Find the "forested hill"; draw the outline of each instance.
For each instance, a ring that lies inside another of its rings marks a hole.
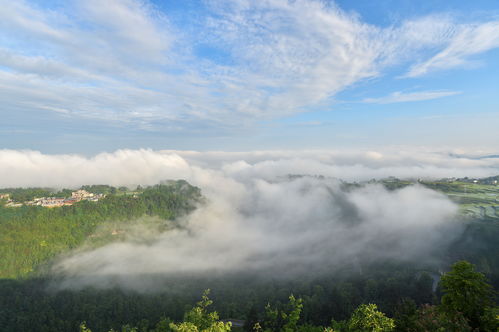
[[[172,181],[151,187],[131,189],[106,186],[83,186],[79,192],[68,190],[56,191],[44,188],[0,189],[0,261],[0,331],[74,331],[97,332],[110,330],[155,332],[166,331],[230,331],[226,324],[200,306],[184,314],[204,289],[211,288],[215,308],[223,319],[232,318],[246,321],[244,329],[233,327],[234,332],[301,332],[346,331],[470,331],[496,331],[498,310],[488,282],[497,289],[499,284],[498,244],[499,224],[497,218],[468,219],[464,234],[453,243],[439,252],[444,264],[466,259],[476,264],[477,272],[466,261],[455,265],[458,278],[446,284],[441,272],[425,263],[425,256],[418,262],[381,261],[361,264],[354,261],[340,269],[317,275],[312,273],[289,279],[286,269],[271,277],[248,272],[198,275],[158,276],[153,274],[140,276],[140,282],[155,281],[158,285],[153,292],[137,293],[116,287],[101,289],[92,287],[54,291],[52,287],[59,279],[43,272],[58,255],[78,248],[102,245],[128,237],[135,227],[147,223],[147,229],[159,233],[179,224],[179,217],[190,212],[203,200],[200,190],[184,181]],[[452,294],[448,286],[461,294],[462,282],[473,288],[475,305],[467,299],[458,307],[445,305],[444,294]],[[482,195],[479,201],[470,204],[495,204],[488,194],[497,187],[466,186],[466,193],[456,190],[458,195],[471,199],[471,195]],[[64,206],[52,207],[37,206],[39,197],[64,199]],[[390,180],[386,186],[394,190],[402,185],[411,185]],[[434,183],[438,191],[449,183]],[[370,328],[360,325],[367,320]],[[376,329],[371,323],[385,326]],[[464,200],[454,200],[462,206]],[[482,301],[490,295],[492,301]],[[298,298],[289,298],[290,293]],[[474,309],[465,313],[466,308]]]
[[[26,205],[15,207],[6,207],[7,198],[0,200],[0,278],[18,278],[36,274],[37,268],[58,254],[80,246],[88,238],[93,238],[95,244],[120,236],[120,228],[130,221],[145,216],[157,216],[159,221],[172,220],[193,210],[202,197],[199,188],[192,186],[185,181],[179,180],[144,188],[139,187],[132,192],[125,188],[116,188],[109,186],[85,186],[81,188],[88,192],[103,196],[98,201],[82,200],[71,205],[51,208]],[[0,193],[19,202],[31,200],[38,196],[64,197],[72,195],[70,189],[57,192],[41,188],[29,188],[27,189],[0,189]],[[95,235],[98,226],[105,230],[103,234]]]

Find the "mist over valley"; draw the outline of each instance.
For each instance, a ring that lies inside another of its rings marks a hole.
[[[498,94],[499,4],[497,0],[452,1],[246,0],[0,0],[0,332],[418,332],[422,331],[499,332],[499,123]]]

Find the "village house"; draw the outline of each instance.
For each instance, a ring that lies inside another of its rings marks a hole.
[[[20,207],[24,204],[21,203],[9,202],[4,206],[9,207]]]
[[[75,199],[79,200],[86,199],[94,197],[94,194],[89,192],[85,190],[78,190],[74,192],[72,192],[72,198]]]
[[[9,200],[5,206],[8,207],[19,207],[23,205],[49,207],[47,208],[66,206],[72,205],[80,201],[85,200],[96,202],[102,198],[106,196],[102,194],[94,194],[89,192],[85,190],[78,190],[71,193],[71,198],[49,197],[44,197],[34,198],[33,200],[22,203],[16,203]],[[9,199],[11,195],[7,194],[1,194],[0,199]]]
[[[64,200],[64,204],[62,205],[70,206],[68,205],[73,205],[73,204],[78,202],[79,200],[75,198],[69,198]]]
[[[45,198],[41,200],[41,204],[40,205],[44,207],[59,207],[64,205],[65,198],[56,198],[48,197],[50,198]]]

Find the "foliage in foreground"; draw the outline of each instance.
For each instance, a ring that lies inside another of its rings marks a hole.
[[[337,322],[332,320],[331,326],[314,326],[301,322],[301,314],[303,307],[302,299],[290,295],[288,305],[283,308],[273,308],[269,303],[265,309],[265,314],[262,320],[255,320],[253,325],[245,325],[245,331],[262,332],[379,332],[404,331],[435,331],[439,332],[452,331],[460,332],[475,331],[487,331],[494,332],[499,331],[499,312],[493,301],[494,291],[486,282],[483,274],[474,271],[473,265],[465,261],[461,261],[454,264],[451,271],[442,276],[442,287],[444,292],[441,305],[424,305],[417,309],[409,304],[405,313],[400,315],[396,319],[388,317],[377,308],[376,304],[361,304],[352,314],[349,320]],[[178,323],[171,322],[167,319],[162,319],[153,330],[134,328],[127,325],[122,327],[122,332],[231,332],[232,325],[230,321],[224,321],[220,320],[217,312],[207,310],[213,302],[208,298],[209,290],[207,290],[195,307],[185,313],[183,321]],[[80,332],[92,332],[83,322],[80,326]]]
[[[381,312],[377,310],[377,306],[374,304],[363,304],[355,310],[348,324],[348,330],[353,331],[360,331],[387,332],[391,331],[395,328],[395,324],[393,319],[387,317]]]
[[[481,326],[484,319],[487,318],[482,317],[485,313],[487,308],[490,308],[493,304],[493,291],[491,286],[486,282],[485,277],[482,273],[475,272],[473,265],[465,261],[461,261],[454,264],[452,270],[442,277],[441,284],[444,294],[442,298],[442,307],[445,312],[457,312],[462,314],[465,319],[469,322],[471,327],[477,328]]]

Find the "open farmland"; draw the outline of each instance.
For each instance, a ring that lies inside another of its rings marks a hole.
[[[439,181],[434,182],[422,182],[422,184],[429,188],[437,190],[444,193],[453,201],[459,204],[461,213],[472,218],[489,219],[499,219],[499,186],[496,184],[486,184],[458,181],[449,182]]]

